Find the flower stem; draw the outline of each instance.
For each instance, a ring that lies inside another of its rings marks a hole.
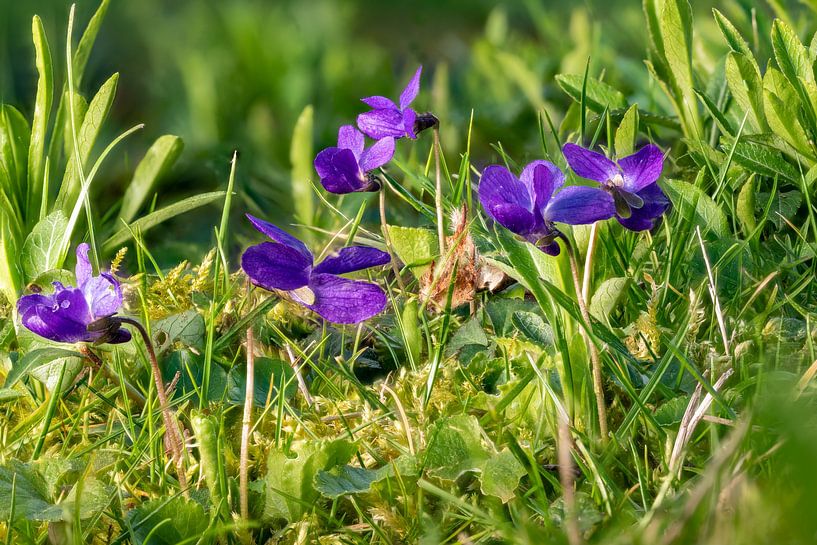
[[[397,281],[399,287],[402,292],[405,292],[405,286],[396,260],[396,256],[391,243],[391,239],[388,230],[388,226],[386,216],[386,190],[384,186],[379,191],[379,210],[382,233],[387,250],[391,257],[390,264]]]
[[[582,288],[579,276],[576,254],[571,242],[566,237],[562,237],[565,243],[564,245],[568,254],[577,301],[584,323],[581,330],[590,354],[594,396],[596,400],[600,434],[604,444],[608,438],[608,429],[606,407],[604,396],[600,356],[596,346],[591,337],[590,325],[591,321],[582,292]]]
[[[247,357],[246,381],[244,407],[242,424],[239,477],[240,511],[242,519],[246,521],[249,519],[248,492],[248,475],[249,439],[253,404],[254,400],[254,336],[252,326],[247,329],[246,353]]]
[[[446,251],[445,246],[445,237],[444,214],[442,199],[442,187],[441,178],[440,157],[441,151],[440,147],[439,124],[433,127],[433,140],[435,164],[435,204],[437,219],[437,230],[440,255],[444,256]]]
[[[135,320],[125,317],[117,317],[118,321],[131,325],[139,332],[145,345],[149,358],[162,414],[168,436],[168,441],[175,464],[180,487],[186,495],[187,485],[183,455],[183,445],[179,429],[171,411],[154,348],[148,333],[142,324]]]
[[[567,413],[561,412],[557,414],[558,422],[558,467],[563,496],[564,508],[564,523],[569,545],[578,545],[582,543],[581,533],[578,523],[574,485],[575,478],[573,460],[571,452],[572,448],[572,442]]]

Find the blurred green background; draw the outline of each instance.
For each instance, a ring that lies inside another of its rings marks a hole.
[[[448,161],[456,161],[463,150],[473,108],[472,158],[477,167],[497,159],[491,144],[498,142],[519,161],[542,155],[537,114],[545,108],[557,124],[572,101],[553,81],[557,73],[582,74],[590,57],[590,74],[612,83],[644,108],[668,112],[644,65],[647,37],[640,1],[613,0],[577,2],[527,1],[498,3],[481,0],[390,2],[360,0],[339,2],[330,0],[300,1],[221,0],[213,1],[113,0],[95,48],[81,89],[88,97],[113,71],[121,74],[118,93],[101,147],[124,129],[138,123],[147,124],[106,162],[103,180],[95,186],[102,210],[116,203],[135,166],[155,138],[166,133],[182,136],[186,146],[181,159],[159,189],[158,206],[180,197],[226,186],[231,150],[240,150],[235,210],[250,210],[285,224],[293,220],[290,149],[292,130],[305,106],[314,105],[314,151],[334,144],[338,124],[351,123],[364,108],[358,98],[375,94],[396,97],[418,63],[424,64],[423,91],[415,104],[418,110],[433,110],[442,121],[443,144]],[[70,3],[62,0],[0,1],[0,98],[30,116],[36,83],[30,27],[31,16],[38,13],[45,23],[59,82],[65,67],[65,33]],[[214,207],[183,216],[149,237],[164,265],[200,254],[212,238]],[[713,2],[694,1],[701,59],[718,59],[724,51],[716,29],[709,11]],[[748,26],[754,2],[732,0],[716,3],[734,22]],[[83,0],[78,3],[75,41],[99,3]],[[422,164],[428,146],[401,146],[397,156],[413,153]]]

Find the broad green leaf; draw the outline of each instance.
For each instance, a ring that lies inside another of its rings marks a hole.
[[[5,388],[0,388],[0,404],[2,404],[10,402],[20,398],[20,397],[24,397],[25,394],[22,392],[11,388],[7,388],[3,387]]]
[[[313,175],[313,162],[314,158],[313,147],[313,109],[312,105],[307,105],[301,113],[294,127],[290,149],[292,196],[296,219],[308,226],[314,225],[315,208],[313,190],[310,180]]]
[[[24,210],[27,184],[27,157],[30,140],[30,129],[27,121],[18,110],[9,105],[0,105],[0,191],[4,191],[8,197],[14,204],[16,210]]]
[[[181,496],[173,496],[148,501],[141,504],[127,513],[128,524],[132,528],[135,541],[137,545],[176,545],[180,543],[197,543],[210,524],[210,517],[205,511],[201,504],[195,501],[186,499]]]
[[[46,484],[41,475],[29,465],[13,460],[5,466],[0,468],[0,519],[7,521],[11,518],[11,501],[14,496],[14,519],[25,519],[35,521],[57,521],[62,519],[63,513],[62,509],[52,504],[51,499],[48,495]]]
[[[33,368],[29,372],[30,376],[41,382],[49,392],[53,392],[57,390],[58,384],[60,392],[68,389],[73,383],[83,366],[83,359],[78,357],[64,357],[66,358],[55,359]],[[59,384],[60,376],[62,376],[62,382]],[[65,367],[64,373],[63,366]]]
[[[374,484],[394,476],[405,477],[418,475],[419,471],[416,458],[411,455],[401,455],[391,463],[374,470],[347,465],[334,467],[328,470],[319,470],[315,477],[314,485],[316,490],[326,497],[334,499],[351,494],[370,492]]]
[[[801,205],[803,200],[803,196],[801,192],[796,190],[790,191],[778,191],[774,196],[769,216],[769,220],[774,223],[778,230],[783,229],[787,224],[787,220],[791,220],[797,212]],[[760,192],[757,196],[760,202],[769,202],[769,194],[766,192]]]
[[[510,450],[506,448],[497,454],[490,457],[485,462],[480,476],[482,494],[498,497],[504,504],[513,499],[520,480],[526,473],[525,469]]]
[[[200,351],[204,349],[205,323],[203,316],[194,309],[191,309],[159,320],[152,325],[152,333],[157,352],[161,353],[172,348],[177,344],[184,348],[191,347]]]
[[[27,223],[31,224],[38,215],[42,199],[47,199],[42,194],[45,158],[44,153],[50,113],[54,92],[52,60],[50,50],[41,19],[35,15],[32,21],[32,32],[35,51],[35,63],[39,77],[37,87],[28,158],[28,188],[26,214]]]
[[[78,358],[82,356],[76,351],[53,347],[36,349],[24,354],[14,365],[6,377],[4,388],[10,388],[26,375],[39,368],[45,365],[60,362],[66,358]]]
[[[543,348],[549,347],[554,344],[553,333],[552,328],[544,321],[542,317],[533,312],[521,311],[515,311],[512,316],[512,322],[518,329],[526,339]]]
[[[460,327],[447,343],[446,348],[448,352],[453,352],[468,345],[473,345],[488,346],[489,342],[478,318],[474,317]]]
[[[732,51],[751,57],[752,53],[747,42],[743,38],[731,22],[718,10],[713,8],[713,15],[723,35]]]
[[[695,86],[692,61],[692,14],[688,0],[664,0],[659,22],[664,48],[664,54],[669,72],[681,94],[676,98],[679,117],[685,120],[685,132],[688,137],[692,137],[702,134],[700,121],[696,108],[696,102],[694,90]]]
[[[686,411],[690,400],[688,396],[677,396],[665,402],[656,409],[654,415],[655,419],[661,426],[668,427],[673,426],[681,422]]]
[[[253,387],[253,403],[255,407],[264,408],[277,401],[279,385],[283,382],[284,386],[284,399],[291,399],[297,391],[297,385],[292,367],[282,360],[263,357],[255,359],[255,369]],[[243,363],[230,369],[227,376],[227,398],[232,404],[243,405],[245,398],[247,378],[247,367]]]
[[[437,235],[430,229],[388,225],[388,232],[394,252],[406,266],[411,268],[416,277],[420,278],[427,269],[427,265],[439,254]]]
[[[27,280],[33,280],[47,271],[54,269],[60,264],[62,258],[60,254],[62,238],[67,227],[67,219],[64,213],[59,208],[37,223],[25,241],[20,259],[23,272]]]
[[[710,196],[706,194],[699,188],[687,182],[676,180],[665,180],[661,185],[669,197],[674,207],[685,217],[691,214],[691,219],[704,230],[709,230],[719,237],[724,237],[728,235],[728,223],[725,214]]]
[[[725,67],[727,82],[731,93],[739,108],[739,113],[748,112],[747,124],[756,132],[765,132],[767,128],[763,104],[763,84],[759,70],[752,58],[735,52],[728,54]]]
[[[0,207],[0,290],[8,301],[12,303],[16,302],[22,282],[21,273],[19,266],[19,248],[18,243],[10,224],[11,218],[11,214]]]
[[[627,107],[627,102],[625,96],[619,91],[606,83],[588,76],[586,84],[586,103],[590,109],[598,113],[602,113],[605,109],[612,110],[619,110]],[[565,92],[576,102],[580,102],[585,79],[583,75],[569,74],[560,74],[556,76],[556,81]]]
[[[813,154],[808,138],[801,124],[798,113],[800,108],[800,100],[796,91],[781,72],[770,67],[763,76],[763,103],[765,116],[772,131],[801,153],[808,156]]]
[[[101,131],[102,126],[108,115],[116,93],[119,75],[114,73],[101,87],[90,103],[84,117],[76,120],[76,140],[78,148],[74,151],[70,123],[70,118],[66,123],[72,151],[67,160],[66,170],[59,191],[55,206],[67,213],[71,210],[80,191],[81,179],[79,168],[85,169],[94,145]]]
[[[412,298],[405,302],[400,317],[400,326],[403,339],[406,349],[410,356],[412,365],[419,365],[423,344],[423,336],[419,314],[419,304],[416,298]]]
[[[736,207],[736,215],[746,236],[749,236],[755,229],[757,225],[755,217],[755,210],[756,204],[755,196],[757,183],[755,176],[750,176],[748,180],[744,183],[739,192]]]
[[[485,310],[491,322],[495,335],[501,337],[511,336],[514,333],[516,325],[513,320],[513,316],[518,312],[531,312],[537,309],[536,304],[531,301],[527,301],[523,299],[509,298],[493,298],[486,303]]]
[[[620,277],[605,279],[592,296],[588,310],[593,317],[609,325],[611,316],[625,294],[630,282],[630,278]]]
[[[173,135],[163,135],[154,142],[136,168],[132,179],[123,197],[123,202],[119,217],[119,223],[132,221],[146,200],[154,190],[158,182],[171,168],[176,162],[184,147],[182,139]]]
[[[615,152],[617,157],[621,158],[629,155],[633,153],[636,139],[638,134],[639,122],[638,106],[634,104],[625,113],[616,131],[615,138]]]
[[[178,382],[174,391],[174,397],[192,396],[193,403],[198,404],[202,398],[205,369],[202,357],[187,349],[179,349],[160,361],[160,366],[163,380],[167,383],[175,380],[178,373]],[[208,403],[219,403],[224,399],[227,391],[227,373],[221,365],[213,363],[211,365],[207,392],[203,397]]]
[[[793,165],[786,161],[778,150],[754,140],[743,138],[734,146],[733,162],[745,167],[750,171],[770,177],[780,176],[796,182],[800,178],[799,173]],[[725,137],[721,140],[724,151],[729,150],[734,143],[731,139]]]
[[[773,24],[771,37],[774,54],[779,68],[789,81],[796,87],[798,83],[798,78],[814,83],[815,79],[808,52],[794,31],[782,19],[775,19]]]
[[[440,420],[434,427],[426,453],[424,465],[431,474],[440,478],[453,481],[463,474],[469,471],[479,471],[490,455],[482,442],[483,431],[476,417],[469,415],[457,415]]]
[[[103,251],[110,252],[127,242],[132,237],[131,233],[143,233],[156,226],[176,216],[221,199],[226,193],[222,191],[216,191],[192,196],[142,217],[130,224],[128,228],[121,229],[105,241],[102,246]]]
[[[297,441],[291,447],[292,456],[281,450],[272,450],[268,456],[264,518],[270,520],[282,519],[291,522],[299,519],[306,512],[310,511],[312,503],[318,498],[318,492],[314,486],[315,478],[320,470],[326,471],[334,467],[345,464],[350,460],[357,448],[355,444],[343,439],[329,441]]]

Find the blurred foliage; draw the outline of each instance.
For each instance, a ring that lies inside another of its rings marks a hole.
[[[520,159],[540,154],[538,112],[545,108],[556,124],[572,101],[555,82],[556,73],[583,74],[589,58],[589,74],[608,81],[646,109],[671,111],[666,99],[654,90],[642,61],[647,43],[646,33],[630,31],[644,26],[640,2],[617,0],[569,5],[559,2],[529,0],[503,3],[480,1],[382,3],[371,0],[337,2],[329,0],[268,2],[257,0],[237,0],[169,3],[151,0],[113,3],[101,32],[86,75],[87,87],[96,88],[112,71],[122,71],[119,92],[107,128],[109,140],[124,127],[143,122],[147,129],[125,143],[129,153],[119,153],[107,163],[97,199],[106,206],[114,205],[142,153],[157,136],[167,133],[179,135],[186,145],[181,161],[165,181],[159,202],[225,186],[232,149],[241,151],[237,189],[244,208],[271,216],[292,217],[294,207],[291,188],[290,141],[297,119],[307,104],[314,106],[314,150],[334,144],[337,125],[352,122],[362,108],[358,98],[374,94],[395,95],[418,63],[426,66],[419,107],[433,110],[443,121],[443,141],[448,158],[454,162],[465,147],[465,137],[473,108],[472,156],[477,167],[497,159],[490,145],[501,133],[503,146]],[[42,16],[50,40],[58,82],[64,71],[64,35],[69,3],[61,0],[4,1],[0,32],[0,97],[30,117],[36,85],[29,22],[33,12]],[[209,230],[210,211],[195,212],[172,223],[176,240],[162,241],[154,233],[152,243],[162,242],[159,260],[168,264],[202,253],[212,234]],[[715,3],[735,22],[749,21],[752,2],[696,2],[698,34],[719,36],[708,10]],[[96,1],[79,1],[77,20],[83,26],[96,7]],[[703,40],[701,44],[719,43],[717,56],[702,49],[698,58],[715,59],[725,51],[720,40]]]

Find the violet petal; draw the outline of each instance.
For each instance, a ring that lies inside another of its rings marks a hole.
[[[357,119],[358,126],[362,132],[372,139],[378,140],[387,137],[399,138],[405,136],[405,130],[402,113],[398,110],[394,109],[377,109],[360,114]]]
[[[624,189],[631,192],[636,193],[644,188],[657,181],[661,174],[663,168],[664,156],[660,148],[652,144],[643,147],[637,152],[621,159],[617,162],[621,168],[624,181]]]
[[[602,154],[588,150],[580,146],[570,143],[564,145],[563,149],[563,153],[571,169],[578,175],[584,178],[596,181],[603,184],[611,180],[619,173],[617,165]]]
[[[400,96],[400,109],[405,109],[410,105],[419,93],[420,85],[420,80],[422,72],[422,65],[416,71],[414,75],[402,92]]]
[[[292,290],[308,285],[312,261],[290,246],[279,243],[265,242],[248,248],[243,254],[241,260],[241,267],[254,284],[268,290]]]
[[[393,137],[386,137],[376,142],[370,147],[363,152],[359,160],[360,167],[364,172],[368,172],[384,165],[389,162],[393,158],[395,150],[395,142]]]
[[[388,264],[390,260],[389,254],[375,248],[360,246],[351,246],[349,247],[344,247],[334,254],[329,256],[325,259],[313,269],[313,274],[325,273],[338,275],[382,265]]]
[[[270,238],[275,241],[286,245],[296,250],[312,264],[313,258],[312,254],[303,242],[271,223],[265,221],[246,213],[246,216],[256,229]]]
[[[355,324],[368,319],[384,310],[387,303],[386,295],[380,287],[373,283],[351,280],[329,274],[313,274],[309,286],[314,294],[316,300],[308,307],[330,322],[345,324]]]
[[[575,225],[592,223],[610,218],[615,214],[615,208],[612,196],[607,192],[599,188],[580,186],[571,186],[563,189],[552,198],[545,211],[545,220]]]
[[[356,159],[359,159],[364,150],[364,136],[357,128],[352,125],[344,125],[339,128],[338,134],[337,147],[343,149],[348,149],[352,151]]]

